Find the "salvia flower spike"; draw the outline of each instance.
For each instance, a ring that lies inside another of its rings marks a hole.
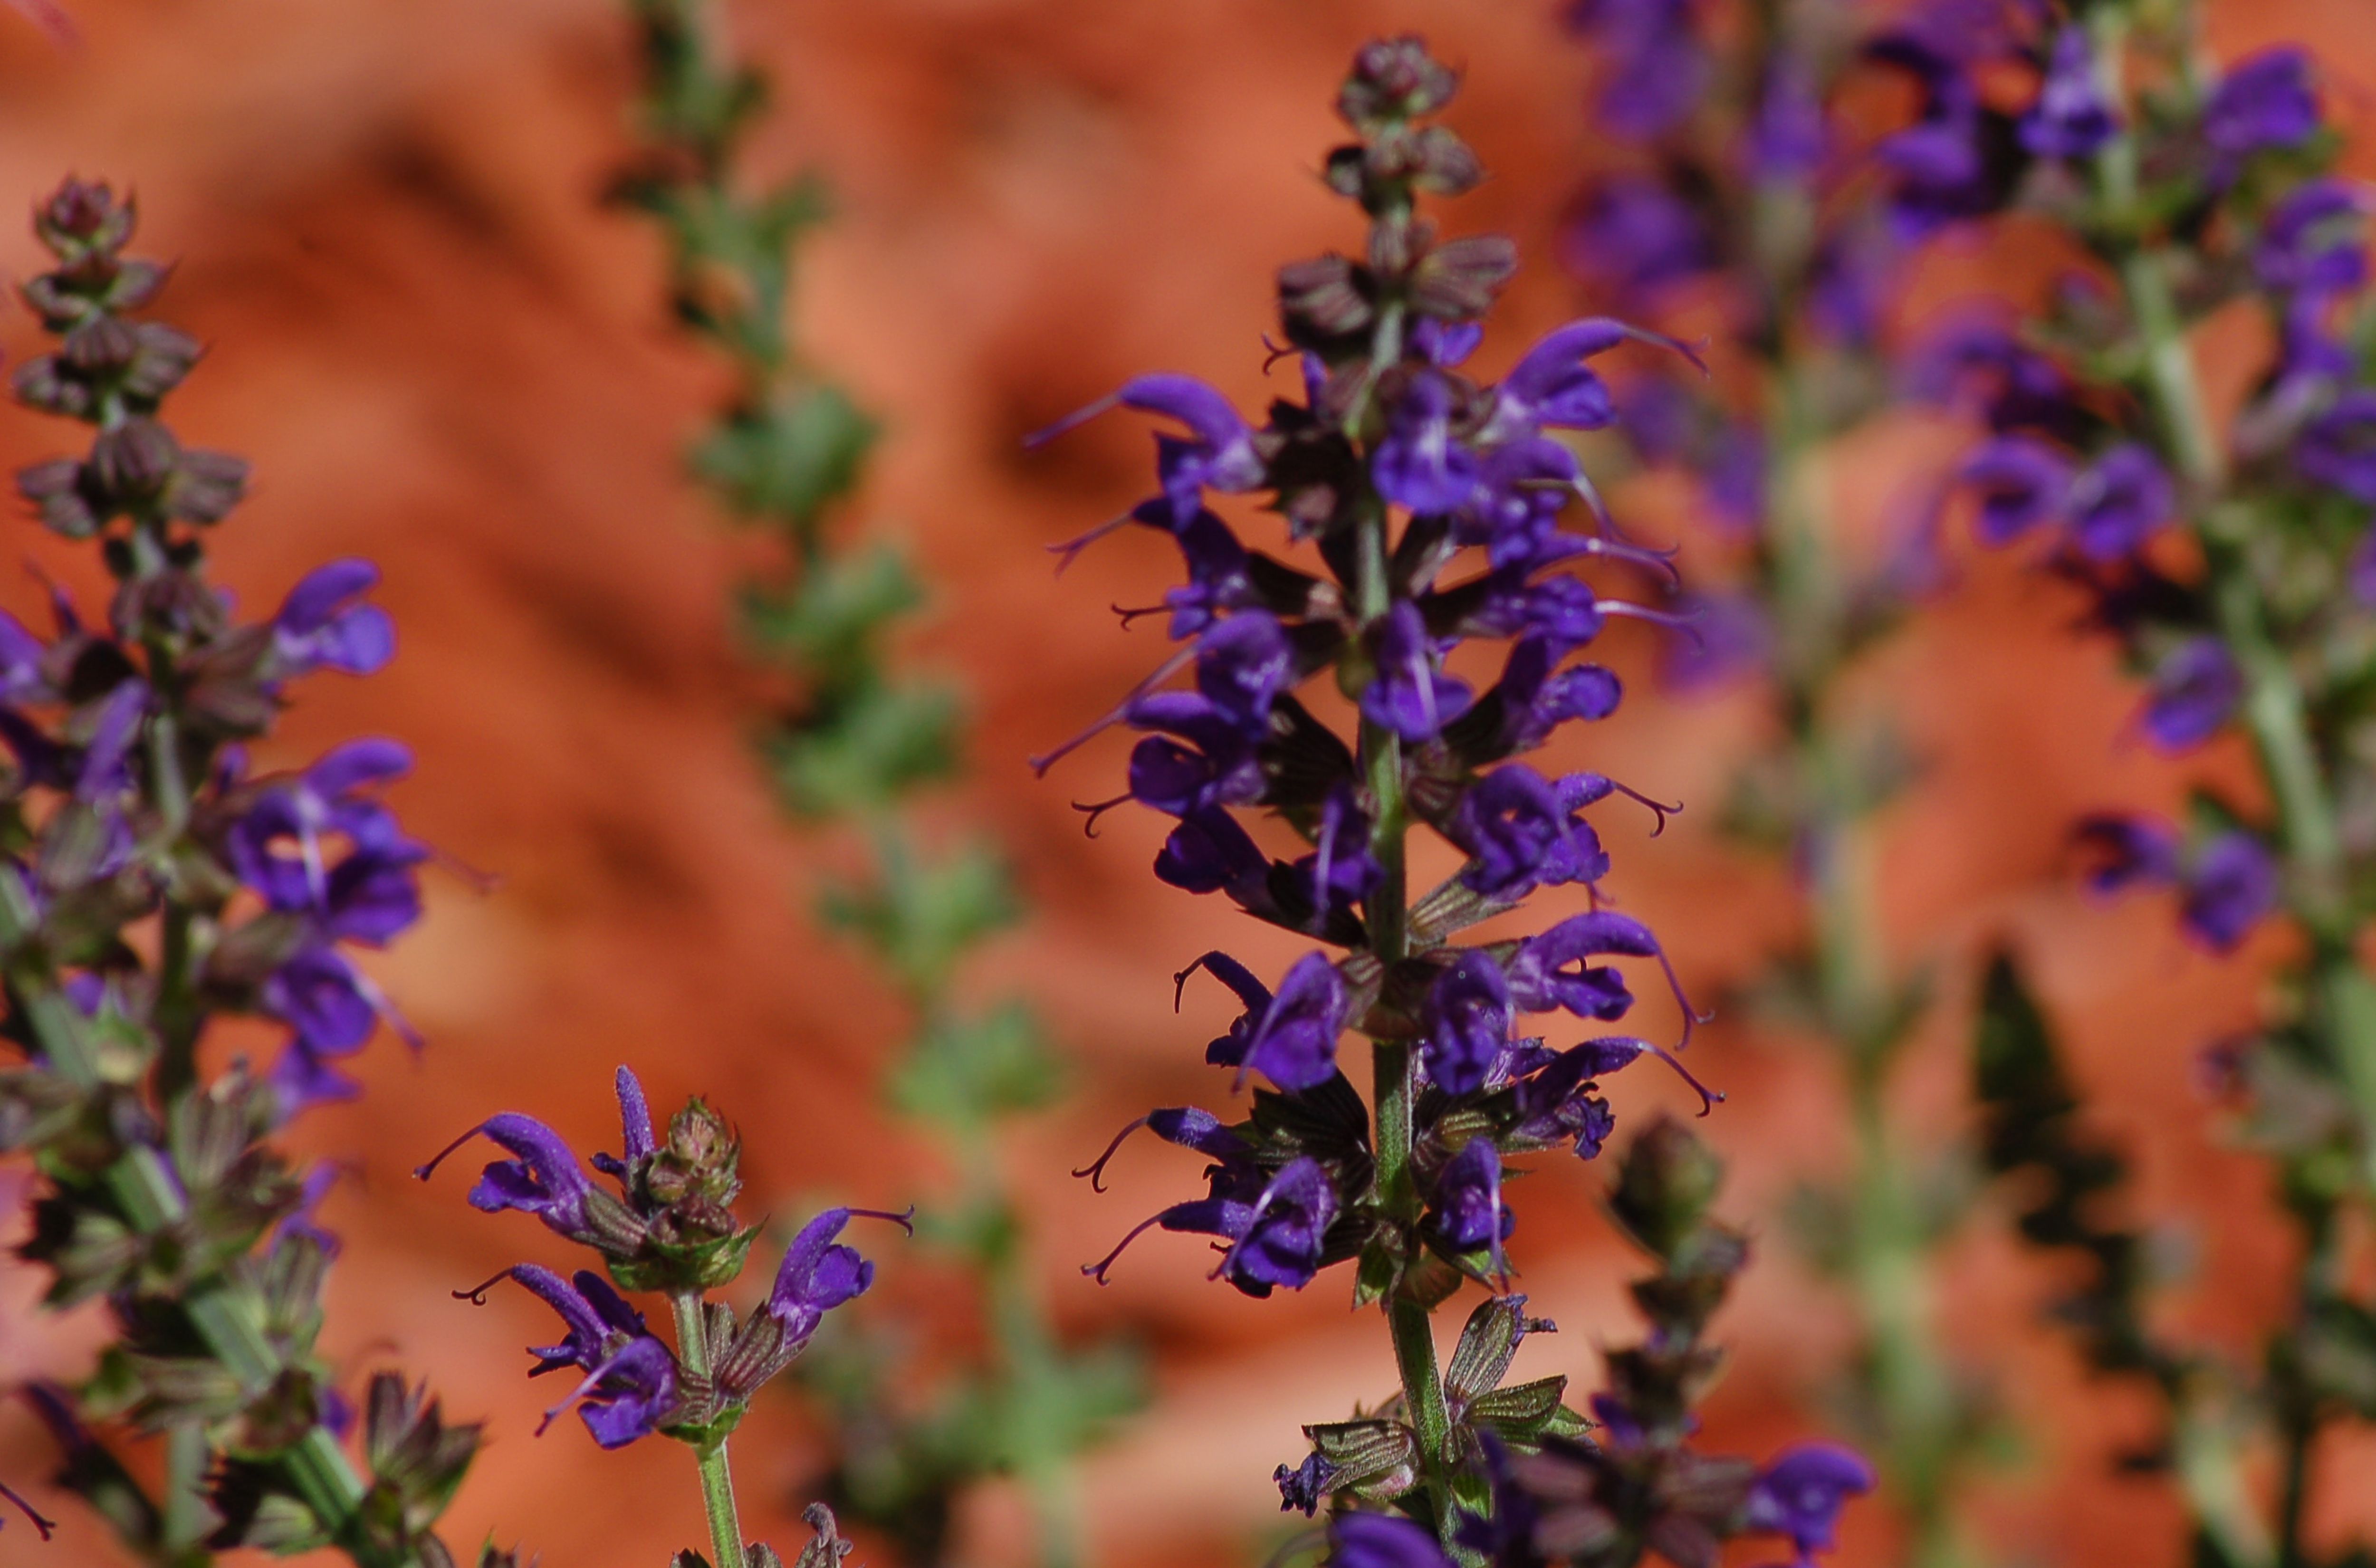
[[[164,287],[170,269],[127,253],[137,213],[106,184],[69,179],[34,209],[34,231],[55,264],[23,285],[23,298],[58,344],[16,367],[12,386],[20,404],[95,427],[89,451],[20,469],[16,486],[51,533],[93,551],[115,585],[103,614],[89,615],[55,586],[48,638],[0,613],[0,735],[12,759],[0,786],[19,832],[0,868],[0,955],[6,956],[8,1036],[24,1061],[0,1078],[0,1146],[34,1156],[42,1173],[25,1258],[50,1275],[49,1303],[106,1302],[112,1372],[89,1387],[29,1389],[33,1408],[67,1455],[60,1484],[84,1497],[144,1560],[188,1563],[236,1548],[333,1549],[364,1568],[444,1568],[456,1562],[434,1528],[477,1448],[477,1429],[446,1424],[435,1401],[391,1372],[371,1378],[364,1422],[315,1348],[323,1284],[339,1244],[315,1214],[335,1169],[302,1175],[279,1146],[279,1130],[315,1106],[361,1092],[342,1066],[383,1028],[419,1042],[354,955],[393,942],[421,918],[418,870],[432,852],[404,831],[383,793],[410,770],[410,752],[392,739],[350,740],[291,773],[252,773],[245,754],[318,672],[368,676],[393,657],[396,634],[369,561],[336,560],[303,576],[266,621],[244,624],[206,571],[207,544],[242,501],[248,467],[234,456],[184,444],[163,421],[163,403],[201,357],[194,338],[138,314]],[[213,1022],[245,1017],[279,1032],[277,1059],[259,1074],[240,1063],[209,1076],[199,1045]],[[170,1433],[157,1467],[117,1457],[129,1430]]]
[[[1135,730],[1126,799],[1173,820],[1154,874],[1186,892],[1224,895],[1242,911],[1313,944],[1268,981],[1226,953],[1204,954],[1174,978],[1209,971],[1241,1009],[1205,1053],[1252,1102],[1241,1122],[1183,1108],[1149,1112],[1077,1174],[1099,1184],[1123,1137],[1139,1127],[1206,1157],[1206,1196],[1175,1202],[1133,1229],[1207,1235],[1219,1253],[1211,1276],[1254,1298],[1307,1287],[1325,1268],[1350,1265],[1356,1301],[1384,1306],[1403,1392],[1388,1415],[1311,1426],[1314,1453],[1278,1473],[1289,1507],[1340,1506],[1326,1538],[1333,1561],[1372,1568],[1440,1568],[1503,1513],[1494,1466],[1586,1430],[1551,1384],[1493,1387],[1509,1361],[1467,1341],[1515,1332],[1493,1301],[1472,1317],[1455,1371],[1491,1366],[1483,1386],[1446,1383],[1429,1314],[1467,1279],[1513,1302],[1505,1161],[1560,1145],[1596,1157],[1613,1123],[1597,1080],[1657,1047],[1608,1038],[1566,1051],[1516,1033],[1523,1012],[1620,1020],[1634,998],[1612,959],[1655,963],[1681,1013],[1679,1050],[1699,1020],[1658,938],[1636,920],[1598,908],[1528,936],[1463,947],[1454,933],[1551,886],[1597,892],[1612,867],[1589,809],[1620,790],[1597,773],[1548,777],[1520,760],[1566,722],[1604,718],[1619,700],[1614,676],[1573,659],[1617,615],[1672,618],[1586,584],[1578,567],[1646,572],[1652,594],[1672,577],[1671,562],[1610,543],[1603,507],[1579,506],[1590,533],[1570,531],[1562,515],[1596,494],[1553,431],[1602,429],[1617,416],[1596,361],[1630,344],[1698,362],[1694,349],[1603,317],[1552,330],[1493,383],[1466,370],[1516,255],[1499,238],[1443,238],[1415,211],[1419,196],[1463,191],[1479,175],[1473,154],[1432,115],[1453,97],[1457,79],[1415,38],[1364,47],[1338,100],[1355,139],[1327,155],[1326,183],[1360,205],[1371,226],[1360,261],[1332,254],[1279,271],[1280,332],[1301,367],[1301,390],[1250,421],[1216,388],[1177,374],[1147,376],[1033,436],[1035,446],[1115,408],[1157,414],[1155,494],[1129,516],[1180,539],[1191,582],[1169,597],[1176,649],[1089,733],[1033,762],[1042,770],[1107,727]],[[1246,542],[1234,517],[1253,496],[1317,550],[1325,577]],[[1432,831],[1467,861],[1447,887],[1411,903],[1406,841],[1415,826]],[[1745,1482],[1705,1512],[1717,1537],[1760,1527],[1813,1546],[1824,1535],[1803,1513],[1752,1525]],[[1503,643],[1501,678],[1481,685],[1446,668],[1457,647]],[[1301,695],[1325,678],[1353,703],[1352,735],[1333,731]],[[1348,1030],[1368,1037],[1375,1099],[1366,1104],[1338,1060]],[[1309,849],[1276,858],[1248,828],[1256,812],[1284,819]],[[1105,1280],[1122,1248],[1083,1272]]]

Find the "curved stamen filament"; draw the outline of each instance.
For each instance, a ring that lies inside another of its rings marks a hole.
[[[916,1207],[911,1204],[906,1210],[897,1212],[855,1207],[843,1211],[852,1218],[870,1218],[898,1225],[908,1235],[914,1235]]]
[[[1150,1116],[1141,1116],[1127,1124],[1117,1133],[1099,1158],[1088,1166],[1072,1170],[1071,1174],[1076,1179],[1085,1177],[1091,1181],[1093,1192],[1103,1193],[1102,1178],[1104,1168],[1132,1134],[1148,1124]]]
[[[415,1167],[413,1170],[416,1179],[425,1182],[431,1179],[438,1166],[463,1146],[484,1132],[487,1123],[481,1123],[474,1125],[444,1147],[427,1163]]]
[[[1036,775],[1042,777],[1058,761],[1111,726],[1126,719],[1134,703],[1194,659],[1197,647],[1193,643],[1178,650],[1136,686],[1111,711],[1052,750],[1027,760]]]
[[[22,1496],[5,1484],[0,1484],[0,1496],[15,1505],[33,1526],[42,1540],[47,1541],[52,1538],[56,1527],[55,1522],[42,1515]]]
[[[493,1288],[513,1276],[513,1270],[507,1267],[468,1291],[458,1290],[449,1292],[453,1299],[459,1301],[467,1301],[475,1306],[488,1305],[488,1296]]]
[[[1132,512],[1125,512],[1071,539],[1043,547],[1050,552],[1059,557],[1056,572],[1060,576],[1087,548],[1123,527],[1132,519]]]
[[[1090,838],[1097,838],[1099,819],[1106,813],[1130,802],[1134,797],[1126,792],[1103,802],[1071,802],[1072,809],[1086,814],[1084,827],[1085,836]]]
[[[1100,1286],[1109,1284],[1108,1272],[1124,1250],[1140,1235],[1161,1223],[1164,1215],[1158,1213],[1131,1229],[1104,1258],[1094,1264],[1081,1265],[1080,1272],[1086,1277],[1094,1278]]]

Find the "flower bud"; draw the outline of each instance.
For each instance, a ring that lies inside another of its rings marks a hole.
[[[1672,1258],[1702,1226],[1723,1175],[1720,1161],[1681,1123],[1662,1114],[1636,1136],[1622,1157],[1618,1181],[1610,1199],[1611,1213],[1644,1248],[1662,1259]]]
[[[129,240],[136,220],[135,205],[128,199],[119,204],[108,184],[69,178],[35,210],[35,230],[42,242],[63,260],[94,250],[113,251]]]
[[[692,1203],[730,1204],[739,1193],[739,1138],[723,1118],[696,1097],[671,1120],[665,1144],[656,1152],[645,1177],[646,1191],[656,1205],[675,1206]]]
[[[1374,42],[1363,47],[1356,56],[1351,74],[1340,91],[1338,108],[1341,116],[1359,128],[1384,121],[1421,116],[1441,109],[1454,96],[1459,82],[1455,72],[1430,55],[1422,40],[1414,34]]]
[[[101,435],[92,449],[90,470],[100,488],[113,498],[139,499],[156,494],[172,475],[181,455],[177,441],[162,424],[149,419],[136,419]]]

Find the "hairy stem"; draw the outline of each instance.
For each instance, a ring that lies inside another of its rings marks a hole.
[[[747,1568],[725,1437],[696,1446],[695,1452],[716,1568]],[[670,1300],[676,1334],[678,1357],[688,1375],[706,1383],[710,1370],[702,1298],[696,1291],[671,1293]]]

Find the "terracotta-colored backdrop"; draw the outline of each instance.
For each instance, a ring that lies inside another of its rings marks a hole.
[[[570,1421],[539,1441],[521,1348],[549,1325],[517,1292],[473,1312],[448,1291],[560,1245],[527,1219],[469,1211],[459,1170],[423,1190],[407,1168],[490,1111],[530,1109],[589,1148],[611,1136],[610,1068],[633,1061],[658,1099],[709,1093],[742,1125],[753,1201],[783,1216],[821,1195],[894,1202],[940,1179],[933,1158],[876,1111],[873,1084],[901,1022],[887,989],[802,913],[838,854],[780,823],[743,747],[751,690],[722,624],[738,546],[679,475],[678,456],[719,384],[657,308],[653,235],[593,200],[620,148],[630,62],[619,17],[594,0],[74,0],[85,42],[66,54],[0,10],[0,205],[31,198],[69,169],[138,187],[150,251],[183,258],[165,309],[213,346],[174,412],[185,438],[252,456],[256,492],[220,538],[219,575],[257,604],[335,552],[375,557],[403,635],[396,665],[371,682],[315,681],[269,760],[288,763],[355,731],[402,736],[421,760],[398,799],[415,829],[495,883],[433,873],[428,920],[378,970],[430,1043],[373,1048],[366,1099],[309,1119],[298,1139],[359,1171],[327,1210],[349,1243],[333,1289],[330,1352],[356,1373],[392,1361],[424,1374],[491,1439],[451,1517],[457,1544],[493,1529],[561,1568],[654,1565],[701,1533],[689,1459],[659,1441],[602,1455]],[[1135,1148],[1101,1200],[1063,1173],[1146,1106],[1220,1092],[1197,1058],[1222,1009],[1218,991],[1170,1012],[1170,971],[1216,943],[1274,970],[1293,945],[1146,875],[1158,826],[1123,814],[1089,842],[1066,802],[1110,792],[1124,742],[1111,736],[1040,784],[1019,759],[1105,707],[1157,656],[1154,628],[1118,634],[1105,605],[1145,601],[1174,569],[1158,540],[1117,540],[1057,582],[1040,551],[1139,493],[1145,435],[1117,421],[1026,460],[1017,435],[1145,367],[1198,373],[1252,402],[1275,263],[1348,239],[1345,214],[1312,178],[1341,62],[1369,32],[1420,27],[1469,71],[1456,121],[1497,174],[1457,220],[1517,234],[1531,263],[1483,354],[1490,367],[1574,303],[1546,258],[1555,208],[1588,151],[1577,99],[1586,70],[1538,0],[778,0],[736,6],[737,29],[781,83],[759,161],[826,172],[843,211],[808,251],[799,316],[803,342],[890,422],[861,515],[918,544],[939,600],[912,656],[971,682],[979,723],[974,780],[944,812],[1004,835],[1039,912],[981,970],[1036,996],[1078,1064],[1076,1094],[1008,1148],[1054,1310],[1070,1331],[1129,1324],[1155,1356],[1156,1408],[1084,1468],[1082,1498],[1098,1565],[1247,1562],[1277,1518],[1269,1467],[1300,1452],[1295,1426],[1384,1396],[1393,1372],[1375,1318],[1348,1316],[1341,1277],[1264,1304],[1208,1283],[1196,1242],[1150,1238],[1101,1293],[1075,1266],[1194,1181],[1190,1156]],[[2000,562],[1978,562],[1874,672],[1929,767],[1886,826],[1886,924],[1903,956],[1934,958],[1947,997],[1906,1079],[1909,1125],[1954,1131],[1971,954],[2000,932],[2024,944],[2108,1128],[2132,1142],[2151,1213],[2185,1225],[2194,1284],[2172,1292],[2173,1323],[2239,1347],[2281,1299],[2287,1250],[2257,1162],[2228,1151],[2192,1080],[2196,1044],[2246,1016],[2271,943],[2218,964],[2183,947],[2163,906],[2094,907],[2060,875],[2065,826],[2085,808],[2176,802],[2179,771],[2118,738],[2132,704],[2102,654],[2061,636],[2072,607]],[[1990,1486],[1993,1539],[2044,1562],[2178,1562],[2175,1515],[2154,1487],[2106,1477],[2103,1452],[2146,1429],[2142,1402],[2081,1383],[2061,1347],[2025,1326],[2046,1285],[1983,1210],[1952,1254],[1942,1323],[1959,1351],[1995,1367],[2033,1440]],[[1774,1218],[1793,1182],[1837,1168],[1841,1125],[1828,1067],[1812,1047],[1720,1024],[1694,1053],[1733,1099],[1707,1126],[1739,1174],[1729,1204],[1773,1239],[1724,1328],[1740,1354],[1710,1413],[1716,1440],[1759,1451],[1809,1428],[1812,1389],[1844,1336],[1839,1303],[1787,1255]],[[1702,809],[1657,843],[1611,816],[1619,896],[1664,932],[1695,987],[1743,977],[1788,927],[1776,873],[1730,858]],[[1592,1211],[1598,1172],[1557,1163],[1522,1194],[1526,1286],[1566,1332],[1529,1345],[1524,1372],[1598,1377],[1596,1347],[1631,1334],[1620,1287],[1634,1265]],[[1644,789],[1712,807],[1758,719],[1742,701],[1674,705],[1638,678],[1628,712],[1566,744]],[[2219,0],[2222,48],[2295,39],[2318,47],[2355,126],[2376,84],[2362,0]],[[737,1440],[754,1529],[786,1542],[813,1443],[790,1398],[770,1399]],[[76,1364],[90,1325],[29,1322],[26,1271],[0,1264],[0,1377]],[[1841,456],[1840,505],[1883,516],[1902,453],[1939,435],[1902,423]],[[65,1505],[59,1542],[0,1533],[0,1563],[112,1562],[95,1525]],[[1015,1561],[1021,1514],[993,1491],[968,1517],[980,1562]],[[16,1408],[0,1412],[0,1473],[23,1485],[50,1461]],[[24,414],[0,418],[0,461],[23,463],[74,434]],[[2328,1496],[2376,1491],[2376,1449],[2334,1445]],[[90,587],[65,550],[18,520],[6,549]],[[1852,1522],[1845,1563],[1892,1560],[1885,1508]],[[882,1299],[930,1296],[929,1273],[885,1246]],[[1648,1068],[1622,1080],[1621,1116],[1682,1099]],[[21,276],[34,247],[6,225],[0,269]],[[31,577],[8,571],[0,601],[31,614]],[[21,311],[0,325],[12,355],[34,340]],[[1638,676],[1649,645],[1618,636],[1615,659]]]

